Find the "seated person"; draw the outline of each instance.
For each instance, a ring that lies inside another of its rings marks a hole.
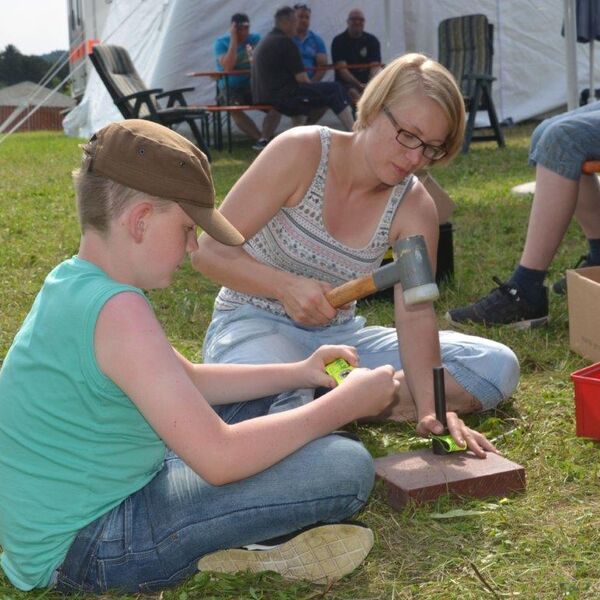
[[[299,409],[282,402],[278,394],[298,388],[333,387],[335,382],[325,373],[324,364],[340,356],[357,366],[356,352],[350,347],[328,346],[296,364],[258,365],[194,365],[171,346],[143,290],[167,287],[188,252],[197,251],[196,225],[225,244],[241,244],[245,239],[214,207],[214,190],[207,158],[187,139],[156,123],[133,119],[107,125],[86,144],[80,170],[74,176],[81,233],[79,253],[51,270],[5,358],[0,371],[0,566],[18,589],[55,588],[60,592],[105,593],[110,589],[139,595],[177,584],[198,570],[276,570],[286,577],[326,583],[342,576],[361,563],[373,544],[373,533],[366,527],[342,522],[364,505],[374,484],[374,463],[359,441],[329,433],[355,419],[388,407],[397,390],[392,367],[353,370],[342,385]],[[285,538],[257,550],[239,548],[280,536]]]
[[[536,183],[525,243],[520,262],[506,282],[494,277],[499,286],[471,305],[450,310],[446,316],[451,322],[462,323],[470,321],[490,325],[512,324],[521,328],[531,328],[545,325],[548,320],[548,294],[544,282],[550,264],[574,215],[588,241],[589,252],[579,260],[578,266],[600,266],[600,191],[597,176],[581,174],[582,165],[587,160],[600,158],[600,103],[594,103],[544,120],[533,132],[530,151],[530,163],[536,166]],[[552,286],[557,294],[565,294],[566,280],[562,278]]]
[[[347,20],[348,28],[333,39],[331,48],[332,62],[336,67],[334,80],[342,82],[354,103],[356,103],[366,85],[381,69],[381,64],[371,65],[369,63],[381,63],[380,42],[374,35],[364,31],[365,17],[361,10],[355,9],[349,12]],[[365,64],[365,68],[347,68],[347,66],[355,64]]]
[[[231,18],[230,32],[216,39],[214,46],[218,71],[250,70],[251,56],[253,51],[260,39],[259,33],[250,33],[250,23],[247,15],[243,13],[235,13]],[[275,111],[269,111],[264,118],[262,131],[259,131],[253,120],[244,111],[233,111],[231,117],[238,128],[255,141],[253,149],[260,151],[266,146],[269,140],[273,138],[280,119],[280,114]],[[217,81],[218,91],[218,104],[227,105],[247,105],[252,104],[252,96],[250,84],[250,75],[234,74],[222,77]]]
[[[310,29],[311,8],[305,4],[295,4],[294,9],[296,13],[297,23],[296,34],[293,39],[300,51],[301,57],[307,73],[312,82],[321,81],[326,73],[325,69],[316,69],[316,67],[322,67],[327,65],[327,54],[325,44],[323,40],[320,36]]]
[[[315,123],[330,107],[335,113],[346,130],[351,132],[354,121],[349,99],[342,86],[336,82],[311,81],[306,72],[298,48],[292,40],[296,32],[297,18],[294,9],[290,7],[283,7],[275,13],[275,28],[261,40],[254,52],[251,77],[253,99],[255,103],[267,103],[272,105],[282,114],[294,117],[301,116],[306,117],[309,123]]]
[[[397,400],[389,410],[375,417],[417,422],[417,431],[423,436],[439,427],[434,410],[432,367],[444,364],[449,418],[478,454],[488,447],[486,440],[468,428],[452,411],[467,412],[490,409],[511,395],[518,383],[519,363],[512,350],[495,341],[451,331],[439,331],[432,301],[405,307],[401,286],[395,286],[394,327],[366,326],[364,317],[357,315],[355,303],[336,310],[327,300],[326,293],[334,287],[376,270],[390,245],[399,239],[419,234],[426,239],[434,273],[439,227],[436,205],[413,172],[451,159],[461,150],[465,117],[463,98],[451,74],[438,63],[420,54],[407,54],[390,63],[369,83],[358,105],[358,120],[352,133],[315,126],[294,128],[279,135],[243,174],[225,198],[221,211],[249,241],[242,247],[228,248],[202,234],[191,262],[196,269],[222,285],[204,343],[204,362],[225,363],[291,361],[306,356],[321,343],[343,343],[355,346],[363,366],[393,365],[401,385]],[[295,393],[298,405],[312,400],[312,389]]]

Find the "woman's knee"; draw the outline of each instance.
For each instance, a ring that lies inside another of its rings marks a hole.
[[[520,375],[520,366],[519,361],[516,355],[511,349],[504,345],[499,344],[499,348],[495,350],[498,356],[497,361],[498,368],[500,375],[498,379],[499,394],[500,394],[499,402],[507,399],[513,394],[517,387]]]

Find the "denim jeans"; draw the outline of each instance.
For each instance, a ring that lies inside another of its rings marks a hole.
[[[344,344],[356,347],[359,353],[361,366],[372,368],[389,363],[397,370],[402,369],[396,329],[390,327],[364,326],[364,318],[357,317],[343,324],[324,327],[301,327],[286,317],[277,316],[251,305],[245,305],[233,310],[215,310],[205,337],[203,356],[205,363],[276,363],[303,360],[322,344]],[[495,341],[452,331],[440,331],[440,342],[443,365],[460,385],[480,401],[483,410],[491,409],[501,401],[509,397],[517,386],[519,375],[519,363],[515,355],[508,347]],[[286,405],[299,405],[313,398],[313,390],[299,390],[279,396]]]
[[[337,522],[349,517],[359,510],[367,500],[374,482],[374,466],[370,455],[360,443],[336,433],[310,443],[265,471],[244,480],[221,486],[209,485],[172,452],[167,453],[163,468],[151,482],[78,533],[63,563],[56,572],[51,585],[63,593],[78,591],[101,593],[112,588],[130,593],[156,590],[176,584],[195,572],[198,559],[205,554],[224,548],[233,548],[283,535],[319,522]],[[238,422],[271,412],[275,396],[256,400],[214,408],[227,423]]]
[[[529,162],[533,165],[539,164],[563,177],[576,181],[580,180],[582,164],[587,160],[600,158],[600,102],[595,102],[544,120],[541,124],[537,126],[532,135]]]

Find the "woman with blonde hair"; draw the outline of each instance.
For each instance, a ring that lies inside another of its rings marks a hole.
[[[214,314],[204,342],[204,362],[288,362],[308,355],[312,348],[324,343],[343,343],[356,347],[362,367],[393,364],[400,384],[397,400],[390,411],[373,417],[417,421],[417,431],[422,435],[441,432],[441,424],[435,419],[432,368],[442,363],[445,368],[449,428],[458,443],[466,442],[479,457],[495,449],[483,436],[467,427],[455,414],[493,408],[512,393],[518,381],[519,365],[513,351],[496,342],[451,331],[438,332],[432,301],[406,307],[399,284],[395,290],[395,327],[365,326],[365,318],[356,315],[354,304],[335,310],[326,299],[326,292],[336,286],[377,269],[387,249],[398,239],[419,234],[424,236],[431,262],[435,266],[439,229],[435,203],[413,173],[436,163],[447,163],[460,151],[465,117],[462,96],[451,74],[442,65],[420,54],[406,54],[393,61],[369,82],[358,104],[357,120],[352,133],[315,126],[294,128],[277,137],[233,186],[220,210],[248,240],[244,247],[228,248],[203,234],[199,240],[199,249],[192,257],[194,268],[223,285],[216,300]],[[293,393],[299,405],[313,400],[312,390]],[[289,406],[289,394],[281,399]]]

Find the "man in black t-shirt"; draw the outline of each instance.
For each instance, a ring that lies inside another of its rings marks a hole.
[[[278,10],[275,15],[275,27],[260,42],[254,51],[251,70],[252,101],[256,104],[272,104],[279,113],[289,116],[307,116],[307,123],[315,123],[329,107],[333,110],[346,130],[351,131],[354,122],[350,105],[350,100],[341,84],[337,82],[311,82],[305,70],[299,50],[293,40],[296,30],[296,14],[292,7],[285,7]]]
[[[331,50],[332,60],[336,67],[335,79],[344,85],[353,102],[357,101],[369,80],[381,70],[381,57],[380,44],[377,38],[373,35],[364,31],[365,16],[361,10],[355,9],[349,13],[347,21],[348,28],[333,39]],[[365,64],[364,68],[347,69],[347,65],[355,64]]]

